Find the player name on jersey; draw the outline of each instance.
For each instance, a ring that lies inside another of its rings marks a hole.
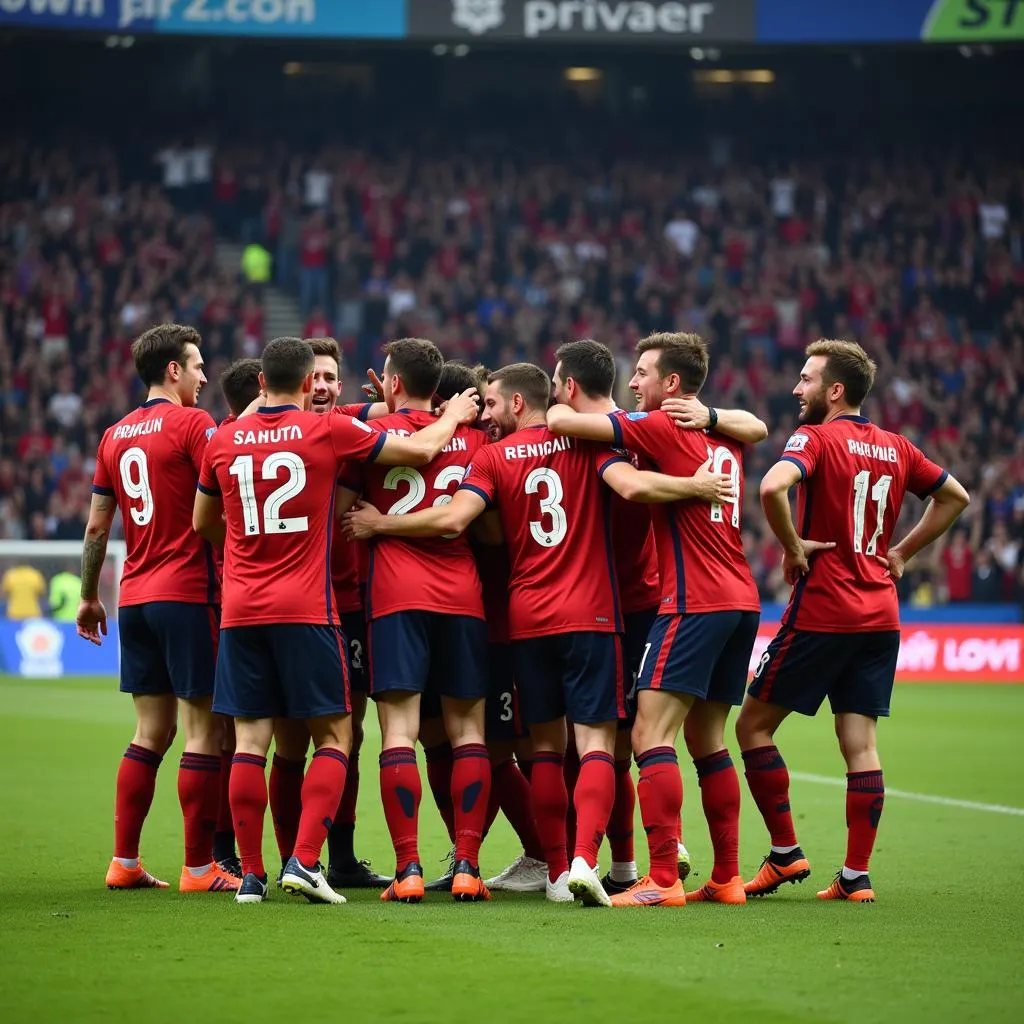
[[[574,446],[574,439],[567,437],[558,437],[537,443],[519,444],[513,446],[503,445],[502,450],[506,460],[544,457],[559,452],[566,451]]]
[[[877,445],[851,439],[847,439],[847,447],[850,454],[866,457],[891,463],[898,463],[899,457],[896,448]]]
[[[160,432],[163,427],[163,417],[150,421],[135,423],[123,423],[116,426],[112,434],[112,440],[117,440],[138,437]]]
[[[238,445],[276,444],[303,439],[303,433],[298,425],[286,425],[285,426],[263,429],[235,430],[233,436],[233,444]]]
[[[469,452],[469,445],[465,437],[455,436],[447,443],[442,450],[442,454],[446,453]],[[401,428],[387,427],[386,433],[404,437],[409,437],[413,435],[414,431],[409,431]]]

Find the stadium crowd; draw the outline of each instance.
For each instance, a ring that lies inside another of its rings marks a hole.
[[[74,150],[5,143],[0,159],[0,537],[79,539],[83,534],[94,452],[101,433],[138,398],[128,351],[131,339],[151,323],[174,320],[200,329],[211,381],[232,357],[257,354],[266,338],[260,292],[213,259],[216,236],[263,245],[272,256],[275,283],[299,299],[307,335],[337,336],[350,366],[346,394],[353,395],[363,368],[379,364],[381,342],[404,335],[429,337],[449,356],[498,367],[525,358],[552,369],[554,349],[565,339],[593,337],[618,354],[621,404],[637,338],[657,330],[693,330],[712,341],[714,371],[706,392],[717,405],[747,407],[769,423],[773,435],[747,461],[748,479],[756,481],[781,451],[797,420],[793,388],[805,343],[821,336],[858,339],[879,363],[879,382],[867,411],[885,427],[904,431],[976,495],[951,540],[906,573],[903,597],[923,605],[948,601],[1016,601],[1024,595],[1024,180],[1019,171],[985,160],[975,169],[910,161],[749,165],[716,153],[711,160],[651,161],[623,154],[609,164],[567,156],[507,155],[507,141],[483,135],[459,155],[414,143],[386,159],[355,146],[268,162],[258,149],[172,145],[155,153],[152,168],[127,170],[112,149]],[[756,507],[756,487],[750,486],[744,543],[764,599],[785,597],[779,550]],[[202,401],[219,417],[219,389],[209,387]]]

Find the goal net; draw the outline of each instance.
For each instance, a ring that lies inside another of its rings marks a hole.
[[[75,626],[80,586],[81,541],[24,541],[0,540],[0,674],[34,677],[58,677],[68,675],[109,675],[118,672],[117,608],[119,584],[126,553],[123,540],[110,540],[100,581],[99,594],[108,614],[108,633],[100,648],[78,637]]]

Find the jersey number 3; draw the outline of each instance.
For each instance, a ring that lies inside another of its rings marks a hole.
[[[269,455],[262,464],[261,476],[264,481],[277,480],[282,469],[286,472],[287,478],[284,483],[269,494],[263,504],[262,525],[264,534],[277,533],[295,533],[308,531],[308,516],[284,517],[280,515],[284,503],[302,492],[306,484],[306,468],[302,459],[292,452],[280,451]],[[254,464],[252,455],[238,455],[230,467],[229,474],[237,478],[245,531],[246,535],[260,534],[260,519],[254,484]]]
[[[561,543],[565,538],[567,531],[567,522],[565,510],[560,503],[563,498],[563,489],[562,482],[557,472],[550,468],[538,468],[530,472],[525,481],[525,493],[530,494],[539,494],[541,519],[529,521],[530,534],[536,542],[546,547],[552,547]]]

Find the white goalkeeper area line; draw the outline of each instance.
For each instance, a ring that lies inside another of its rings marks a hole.
[[[990,813],[1024,817],[1024,808],[1002,805],[984,803],[893,789],[886,786],[885,793],[886,797],[894,797],[918,802]],[[793,780],[845,788],[846,779],[794,771],[789,773]]]

